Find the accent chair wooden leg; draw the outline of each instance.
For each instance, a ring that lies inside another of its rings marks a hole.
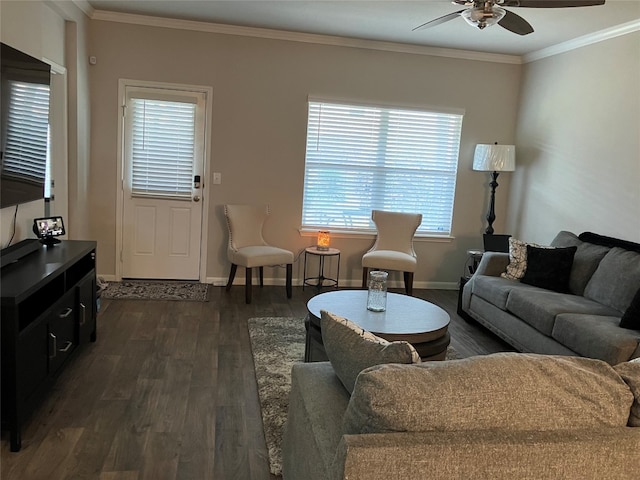
[[[287,264],[286,267],[286,294],[288,299],[292,298],[292,264]]]
[[[407,295],[412,296],[413,290],[413,281],[414,273],[412,272],[404,272],[405,292],[406,290]]]
[[[368,267],[363,267],[362,284],[362,288],[365,289],[368,287],[368,277],[369,271]]]
[[[259,269],[259,275],[260,287],[262,288],[264,285],[263,277],[263,273],[264,267],[260,266]]]
[[[251,303],[252,295],[252,269],[247,267],[248,268],[245,268],[246,277],[245,284],[245,300],[246,304],[250,304]]]
[[[236,264],[232,264],[230,270],[228,282],[226,286],[226,290],[227,292],[231,289],[236,273],[237,269],[237,265]]]

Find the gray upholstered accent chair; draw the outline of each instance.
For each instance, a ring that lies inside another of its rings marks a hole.
[[[417,267],[417,257],[413,247],[413,237],[422,220],[422,214],[392,212],[377,210],[372,210],[372,218],[377,228],[377,238],[372,248],[362,258],[363,275],[362,280],[362,287],[366,288],[368,279],[369,269],[402,271],[404,275],[405,290],[408,295],[412,295],[413,277]]]
[[[262,233],[263,226],[270,212],[269,206],[235,205],[225,205],[224,210],[229,232],[229,239],[227,252],[231,265],[226,291],[229,291],[233,283],[238,265],[246,268],[245,299],[247,304],[251,303],[252,291],[252,271],[253,267],[259,267],[259,274],[260,286],[263,286],[263,266],[286,265],[286,289],[287,299],[292,297],[292,266],[294,259],[294,254],[290,251],[268,245],[264,239]]]

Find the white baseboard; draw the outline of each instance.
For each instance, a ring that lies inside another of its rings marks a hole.
[[[116,281],[116,276],[112,274],[108,275],[98,273],[97,276],[97,277],[101,278],[106,281],[112,281],[110,282]]]
[[[458,290],[459,287],[458,282],[414,282],[414,288],[419,289],[454,290]],[[361,279],[341,279],[338,286],[353,288],[359,288],[361,285]],[[205,282],[217,286],[226,286],[227,281],[227,277],[207,277]],[[281,278],[264,278],[264,284],[270,286],[285,286],[285,279]],[[399,289],[404,287],[403,281],[394,281],[389,283],[389,288]],[[98,276],[106,281],[116,281],[116,276],[112,274],[108,275],[98,274]],[[239,277],[234,280],[234,285],[244,285],[244,277]],[[302,278],[293,278],[293,286],[302,286]]]
[[[414,282],[414,288],[421,289],[456,290],[459,288],[458,282]],[[361,287],[361,279],[341,279],[338,285],[342,287],[357,288]],[[216,286],[225,286],[228,280],[227,278],[219,277],[207,277],[206,282]],[[264,278],[264,284],[270,286],[285,286],[285,279],[281,278]],[[390,282],[389,287],[396,289],[405,287],[401,280],[396,282]],[[293,286],[302,286],[302,278],[293,278]],[[244,285],[244,277],[235,279],[233,285]]]

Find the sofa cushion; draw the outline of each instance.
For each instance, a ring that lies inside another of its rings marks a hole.
[[[347,319],[322,310],[321,315],[321,328],[324,347],[327,355],[338,377],[348,391],[352,393],[357,376],[362,370],[371,366],[386,363],[420,363],[420,356],[410,343],[403,341],[390,342],[367,331]]]
[[[507,310],[546,335],[551,337],[556,315],[563,313],[577,313],[615,316],[620,316],[616,310],[580,296],[565,294],[539,289],[526,290],[512,289],[507,302]]]
[[[630,413],[628,425],[632,427],[640,427],[640,357],[631,361],[619,364],[614,367],[616,371],[628,385],[634,396],[634,401]]]
[[[574,258],[569,281],[569,291],[576,295],[583,295],[586,286],[604,256],[609,252],[611,248],[582,241],[575,234],[561,230],[550,244],[555,247],[563,247],[576,246],[577,248]]]
[[[487,276],[483,275],[476,275],[472,287],[472,294],[477,296],[491,303],[502,310],[506,310],[506,305],[509,294],[514,288],[523,289],[532,289],[533,287],[519,283],[520,282],[500,277]]]
[[[575,246],[568,247],[542,248],[527,245],[527,268],[520,282],[541,288],[564,293],[569,291],[569,281],[573,262],[577,247]]]
[[[586,287],[584,293],[585,297],[616,309],[620,312],[625,312],[629,306],[640,285],[640,253],[633,252],[616,247],[611,249],[602,260]]]
[[[626,361],[632,357],[640,342],[640,332],[623,329],[618,326],[620,319],[616,316],[606,316],[583,314],[566,313],[557,316],[551,337],[582,356],[601,359],[612,365]]]
[[[623,315],[620,322],[620,327],[630,329],[640,330],[640,287],[634,297],[631,303]]]
[[[426,362],[416,365],[381,365],[367,369],[360,374],[344,417],[344,431],[348,434],[402,431],[451,431],[492,429],[544,431],[548,430],[597,428],[626,425],[634,398],[628,387],[612,367],[602,361],[584,358],[511,353],[501,353],[443,362]]]
[[[519,280],[524,276],[527,266],[527,245],[531,245],[537,247],[541,247],[543,246],[533,243],[526,243],[518,239],[511,237],[509,239],[509,263],[505,271],[500,275],[504,278],[512,280]]]

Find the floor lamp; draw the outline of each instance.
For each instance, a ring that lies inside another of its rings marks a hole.
[[[497,144],[480,144],[476,145],[473,164],[473,171],[480,171],[491,172],[491,193],[489,210],[486,217],[488,223],[488,227],[485,231],[486,235],[495,233],[492,225],[495,219],[495,191],[498,186],[497,179],[500,172],[515,171],[515,146],[511,145],[501,145]]]

